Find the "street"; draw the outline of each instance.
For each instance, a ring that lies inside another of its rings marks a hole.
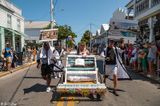
[[[19,106],[71,106],[86,106],[90,105],[95,106],[99,105],[100,106],[160,106],[160,89],[157,89],[159,85],[154,82],[149,80],[130,71],[129,70],[129,74],[132,76],[133,80],[125,80],[119,81],[118,88],[118,92],[119,96],[118,97],[114,95],[110,92],[112,88],[112,81],[108,80],[107,81],[108,92],[104,96],[102,101],[90,101],[90,99],[86,97],[76,97],[72,96],[62,97],[57,101],[53,101],[53,98],[56,94],[52,92],[48,93],[45,92],[46,89],[45,82],[41,77],[40,70],[36,69],[36,65],[32,65],[32,66],[4,77],[0,79],[0,103],[1,105],[8,104],[13,104]],[[52,86],[55,87],[58,82],[58,79],[53,79],[52,82]]]

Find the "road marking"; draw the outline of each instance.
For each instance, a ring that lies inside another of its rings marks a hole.
[[[62,97],[61,96],[60,101],[57,102],[57,106],[64,106],[64,99],[66,98]]]
[[[74,106],[74,101],[75,103],[74,99],[76,98],[72,97],[68,97],[67,99],[68,101],[67,106]]]

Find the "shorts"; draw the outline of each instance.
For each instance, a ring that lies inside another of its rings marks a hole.
[[[136,62],[136,58],[134,57],[133,56],[130,60],[130,62],[131,64]]]
[[[155,60],[155,58],[149,57],[146,59],[151,62],[154,62]]]
[[[112,75],[117,75],[117,71],[118,69],[117,65],[106,65],[105,68],[105,75],[114,76]]]
[[[52,66],[51,65],[43,64],[42,63],[41,70],[41,75],[43,76],[47,76],[47,74],[49,78],[50,77],[52,72]]]
[[[12,58],[11,57],[7,57],[6,60],[7,63],[12,63]]]

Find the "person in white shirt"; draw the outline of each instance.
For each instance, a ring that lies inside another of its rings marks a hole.
[[[39,68],[41,64],[41,74],[44,80],[46,80],[47,84],[47,87],[46,92],[50,92],[51,90],[50,84],[51,82],[51,78],[52,70],[54,62],[54,60],[58,55],[57,56],[54,52],[55,48],[50,46],[49,42],[44,42],[43,46],[40,51],[39,56],[40,61],[38,61],[37,69],[38,68]]]

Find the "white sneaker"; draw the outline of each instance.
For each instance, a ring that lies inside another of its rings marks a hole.
[[[47,93],[51,92],[52,88],[51,90],[51,87],[47,87],[46,92],[49,92]]]
[[[61,74],[59,72],[58,77],[61,78]]]

